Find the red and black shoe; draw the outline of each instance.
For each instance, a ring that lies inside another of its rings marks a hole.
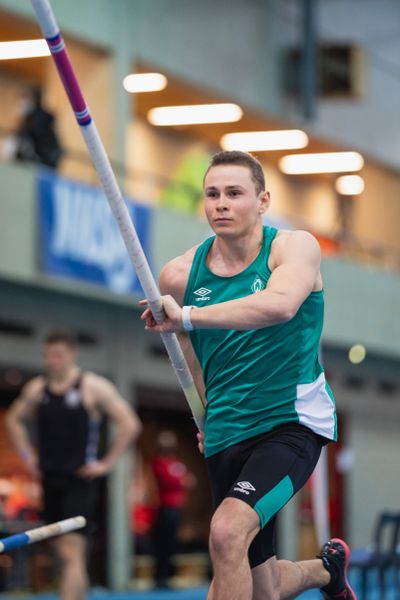
[[[357,600],[356,595],[349,584],[347,577],[347,571],[350,555],[350,550],[346,543],[342,540],[334,537],[323,546],[320,553],[317,557],[321,559],[325,568],[329,572],[331,579],[330,583],[321,589],[322,597],[327,600]]]

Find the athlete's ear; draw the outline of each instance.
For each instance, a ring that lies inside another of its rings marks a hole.
[[[268,209],[270,205],[271,200],[270,193],[269,191],[265,191],[260,193],[259,198],[260,205],[259,208],[259,213],[261,214],[265,213]]]

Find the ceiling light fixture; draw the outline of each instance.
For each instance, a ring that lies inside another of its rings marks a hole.
[[[127,75],[123,80],[123,86],[127,92],[132,93],[154,92],[162,90],[167,86],[168,81],[166,77],[160,73],[153,72],[149,73],[135,73]]]
[[[352,196],[361,194],[364,190],[365,186],[364,181],[362,177],[358,175],[346,175],[337,178],[335,182],[335,188],[338,193],[342,195],[352,195]]]
[[[185,105],[179,106],[170,106],[153,108],[148,112],[147,117],[150,123],[157,126],[189,125],[213,123],[232,122],[240,120],[243,114],[242,110],[238,105],[230,103],[221,103],[219,104]]]
[[[289,155],[280,159],[279,166],[282,172],[286,174],[304,174],[327,173],[332,173],[358,171],[362,169],[364,162],[363,157],[357,152],[332,152],[331,153],[299,154]]]
[[[269,151],[302,148],[306,147],[308,143],[308,137],[306,133],[296,128],[291,130],[259,131],[231,133],[227,134],[222,137],[220,142],[223,149],[228,150],[257,151]]]
[[[12,41],[4,42],[0,42],[0,60],[4,60],[19,59],[40,57],[49,56],[50,52],[46,40],[42,39],[34,39],[30,40]]]

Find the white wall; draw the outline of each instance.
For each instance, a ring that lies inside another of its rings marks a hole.
[[[400,139],[399,116],[400,94],[400,3],[396,0],[336,0],[325,0],[321,3],[320,18],[320,30],[321,38],[335,39],[345,42],[351,41],[359,43],[366,53],[367,68],[365,97],[358,101],[324,101],[320,103],[318,118],[316,124],[316,130],[346,144],[350,144],[362,150],[365,154],[398,168],[400,167]]]
[[[195,0],[140,0],[129,4],[129,18],[132,25],[132,44],[140,57],[163,67],[190,81],[197,82],[245,103],[261,107],[277,105],[276,72],[275,48],[270,44],[277,34],[273,14],[268,10],[272,0],[246,0],[203,0],[199,3]]]

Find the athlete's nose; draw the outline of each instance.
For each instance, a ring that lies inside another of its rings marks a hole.
[[[225,195],[221,193],[219,196],[218,201],[216,207],[218,211],[222,211],[227,210],[227,200]]]

